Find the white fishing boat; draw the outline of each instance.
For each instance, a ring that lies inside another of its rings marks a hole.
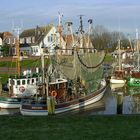
[[[120,47],[120,39],[118,42],[118,50],[119,54],[118,59],[118,68],[116,65],[114,72],[113,70],[113,74],[110,79],[110,83],[113,84],[120,84],[118,83],[122,84],[126,83],[126,81],[124,77],[125,76],[125,72],[122,68],[121,60]]]

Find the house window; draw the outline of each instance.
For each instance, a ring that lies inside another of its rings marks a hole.
[[[26,38],[24,38],[24,43],[26,43]]]
[[[15,38],[11,38],[11,43],[14,44],[15,44]]]
[[[32,43],[35,43],[35,37],[32,37],[31,40]]]
[[[24,44],[24,38],[21,38],[20,41],[21,44]]]
[[[36,48],[36,54],[38,52],[38,48]]]
[[[51,43],[53,40],[53,36],[51,36]]]
[[[31,37],[27,37],[29,38],[26,38],[26,42],[29,43],[31,43]]]
[[[10,44],[10,38],[6,38],[5,42],[8,44]]]
[[[52,37],[48,36],[48,42],[51,42],[51,38]]]

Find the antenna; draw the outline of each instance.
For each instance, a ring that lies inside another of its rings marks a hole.
[[[90,38],[89,40],[92,28],[92,26],[93,20],[91,19],[88,20],[89,26],[88,35],[88,39],[87,46],[89,49],[89,42]]]
[[[62,20],[63,14],[59,12],[58,13],[58,26],[61,26],[62,24]]]
[[[80,15],[80,28],[79,26],[80,30],[79,28],[81,34],[84,33],[83,26],[83,22],[82,17],[85,15]]]
[[[129,33],[128,35],[128,39],[130,46],[131,50],[134,51],[134,47],[133,49],[131,39]]]
[[[62,15],[59,11],[58,14],[58,25],[57,29],[58,27],[57,32],[59,33],[60,37],[59,43],[60,47],[59,45],[60,55],[61,53],[61,49],[60,51],[61,47],[61,43],[62,39],[61,41],[62,33],[62,21],[63,13]]]
[[[74,38],[72,28],[72,24],[74,23],[70,22],[67,22],[65,23],[67,28],[66,39],[68,42],[68,35],[71,35],[72,41],[72,47],[74,47]]]

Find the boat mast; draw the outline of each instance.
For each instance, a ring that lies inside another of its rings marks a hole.
[[[59,45],[60,55],[62,52],[62,45],[61,47],[62,44],[61,43],[62,39],[61,41],[62,35],[62,17],[63,15],[59,12],[58,11],[59,16],[58,14],[58,24],[57,29],[59,34],[60,40],[59,41]]]
[[[46,93],[45,90],[46,86],[45,77],[45,57],[44,50],[45,46],[44,45],[44,41],[42,41],[42,51],[41,58],[42,72],[42,82],[43,86],[42,84],[43,95],[47,94]]]
[[[19,38],[20,30],[22,29],[18,28],[15,28],[17,29],[13,29],[17,32],[16,42],[15,40],[16,52],[16,57],[17,55],[16,59],[16,63],[17,73],[19,77],[21,73],[20,60],[20,55],[19,42]]]
[[[118,45],[119,49],[118,47],[119,51],[119,71],[121,71],[121,56],[120,47],[121,43],[119,38],[118,43]]]
[[[139,72],[140,66],[139,61],[140,63],[139,52],[139,39],[138,41],[139,38],[138,33],[138,29],[136,29],[136,44],[137,50],[138,60],[137,64],[138,63],[137,65],[138,69]]]
[[[73,23],[71,22],[67,22],[66,23],[65,22],[67,31],[66,36],[66,42],[67,42],[69,37],[67,36],[71,36],[72,41],[72,45],[71,43],[72,46],[71,49],[73,50],[75,42],[74,41],[74,37],[72,29],[72,27],[71,27]],[[69,47],[68,49],[70,49]],[[67,51],[67,48],[66,49]]]
[[[88,33],[89,31],[88,37],[87,48],[91,48],[89,46],[90,41],[89,43],[90,39],[90,38],[92,27],[93,20],[91,19],[88,20],[89,24],[89,29]]]
[[[83,32],[84,34],[83,25],[83,20],[82,19],[83,15],[80,15],[80,25],[79,29],[80,33],[80,48],[82,48],[81,52],[83,53]]]

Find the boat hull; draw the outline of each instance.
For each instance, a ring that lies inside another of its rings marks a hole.
[[[126,82],[126,80],[120,79],[115,79],[111,78],[110,81],[111,84],[125,84]]]
[[[106,90],[107,85],[106,84],[99,89],[100,90],[95,91],[92,93],[84,97],[78,99],[74,99],[74,100],[55,105],[55,114],[58,114],[63,113],[77,109],[79,109],[94,103],[98,101],[103,97]],[[21,104],[20,111],[22,115],[33,116],[44,116],[48,115],[47,105],[46,107],[46,105],[42,105],[38,104],[37,105],[29,104],[23,104],[25,103]]]
[[[122,84],[118,83],[120,84],[115,83],[117,84],[110,84],[110,87],[112,91],[116,89],[121,88],[126,84],[124,83],[120,83]]]
[[[140,95],[140,87],[128,87],[128,94],[131,95]]]
[[[7,98],[0,98],[0,108],[3,109],[19,109],[20,107],[20,105],[21,101],[17,99]]]

